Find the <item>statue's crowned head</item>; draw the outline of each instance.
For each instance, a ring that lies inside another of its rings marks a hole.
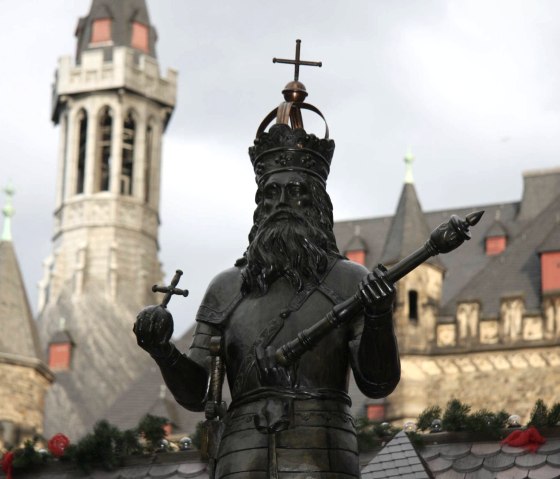
[[[283,91],[285,101],[265,118],[257,131],[253,146],[249,148],[249,155],[255,172],[257,185],[256,201],[257,205],[254,215],[254,224],[249,235],[249,246],[244,256],[247,265],[244,272],[244,286],[247,291],[257,290],[265,294],[269,286],[280,277],[286,277],[296,289],[301,289],[306,282],[318,282],[327,269],[331,258],[340,257],[333,232],[332,203],[325,188],[335,147],[333,140],[328,138],[328,126],[322,139],[308,132],[303,128],[302,110],[309,110],[324,118],[320,111],[312,105],[302,102],[307,93],[303,84],[296,79],[288,84]],[[277,123],[265,131],[275,117]]]

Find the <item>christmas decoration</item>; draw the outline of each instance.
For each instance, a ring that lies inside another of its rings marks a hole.
[[[3,472],[6,474],[6,479],[12,479],[13,467],[14,454],[12,451],[8,451],[3,455],[1,464]]]
[[[521,447],[535,454],[539,447],[547,441],[538,431],[533,425],[527,429],[514,431],[500,443],[505,444],[515,447]]]
[[[61,433],[56,433],[48,442],[48,449],[54,457],[59,458],[63,456],[70,443],[68,437]]]

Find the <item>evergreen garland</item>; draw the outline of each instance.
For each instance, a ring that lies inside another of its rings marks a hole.
[[[165,418],[150,415],[146,415],[136,428],[123,431],[105,421],[101,421],[96,424],[92,433],[88,434],[77,443],[68,447],[60,460],[71,462],[84,472],[89,472],[96,467],[111,470],[121,466],[127,456],[142,454],[151,454],[167,450],[164,427],[169,421]],[[423,431],[430,429],[435,419],[441,419],[443,432],[461,431],[479,433],[494,439],[502,438],[507,432],[506,425],[509,414],[503,410],[496,413],[483,409],[471,413],[471,406],[454,399],[448,402],[444,411],[438,406],[432,406],[426,409],[419,415],[416,423],[418,430]],[[400,430],[385,422],[372,421],[366,418],[356,418],[356,428],[359,452],[370,450],[387,442]],[[33,441],[26,441],[23,447],[14,450],[13,468],[17,470],[32,470],[45,464],[54,457],[45,450],[37,450],[36,445],[40,438],[36,437]],[[560,403],[556,403],[549,409],[541,398],[533,408],[528,426],[543,427],[560,426]],[[421,446],[423,436],[413,431],[407,433],[414,446]],[[194,446],[199,447],[200,443],[199,439],[203,422],[199,422],[192,438]]]

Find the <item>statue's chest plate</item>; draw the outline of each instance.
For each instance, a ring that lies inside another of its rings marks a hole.
[[[267,294],[263,296],[250,295],[242,300],[230,317],[224,332],[225,353],[229,377],[235,377],[244,370],[254,357],[254,348],[258,345],[266,349],[269,345],[276,349],[296,337],[298,333],[314,324],[326,315],[334,306],[326,296],[316,289],[297,294],[287,280],[280,279],[274,283]],[[308,359],[314,361],[322,356],[341,354],[346,358],[347,334],[343,327],[327,337],[312,351],[306,354],[301,362],[300,371],[322,369],[321,363],[303,365]]]

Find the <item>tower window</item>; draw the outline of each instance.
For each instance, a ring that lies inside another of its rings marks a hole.
[[[112,114],[110,109],[107,107],[102,110],[99,121],[98,144],[98,149],[96,167],[96,191],[108,191],[109,187],[111,160],[112,121]]]
[[[111,32],[112,20],[109,18],[95,19],[92,24],[91,43],[93,44],[98,43],[107,42],[111,41]]]
[[[130,111],[124,121],[123,130],[122,155],[122,163],[120,183],[120,193],[126,195],[132,195],[133,176],[135,132],[135,122]]]
[[[132,22],[132,32],[131,45],[132,47],[143,51],[147,53],[149,52],[149,26],[145,25],[138,22]]]
[[[146,141],[145,145],[146,149],[145,155],[144,178],[144,199],[147,204],[150,199],[151,177],[150,179],[152,164],[153,135],[153,129],[151,125],[148,125],[146,132]]]
[[[409,290],[408,295],[408,303],[409,321],[414,323],[418,323],[418,295],[417,291],[413,290]]]
[[[79,115],[79,133],[78,146],[77,165],[76,194],[80,194],[84,192],[85,172],[86,147],[87,145],[87,125],[88,121],[86,112],[82,110]]]

